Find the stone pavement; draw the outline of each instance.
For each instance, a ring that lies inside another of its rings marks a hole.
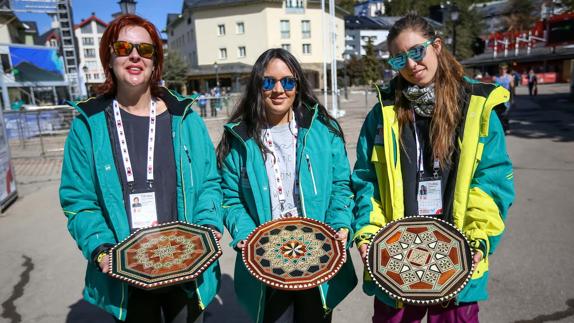
[[[540,86],[540,96],[531,99],[524,95],[525,87],[519,88],[516,107],[511,114],[511,131],[506,141],[515,167],[517,199],[507,219],[507,232],[491,262],[490,300],[481,304],[481,322],[574,322],[574,259],[570,248],[574,243],[571,192],[574,188],[574,103],[566,101],[566,85]],[[112,322],[106,314],[81,300],[85,262],[67,231],[65,218],[60,211],[58,200],[58,181],[61,158],[19,158],[14,160],[20,198],[0,218],[0,322]],[[233,292],[233,267],[235,252],[228,247],[229,237],[226,233],[223,243],[224,251],[221,261],[223,273],[221,290],[217,298],[208,308],[205,322],[244,322],[248,321]],[[347,113],[340,121],[345,131],[349,156],[353,164],[357,136],[367,110],[362,93],[350,95],[350,100],[341,104]],[[372,311],[372,298],[366,297],[358,286],[334,312],[334,322],[369,322]],[[216,141],[220,138],[223,118],[206,120],[212,138]],[[355,249],[351,252],[358,274],[363,271]],[[375,98],[373,94],[368,99],[370,107],[374,102]]]

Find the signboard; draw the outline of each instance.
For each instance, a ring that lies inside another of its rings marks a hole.
[[[56,48],[21,47],[9,46],[9,53],[12,65],[12,71],[16,82],[42,82],[65,81],[64,68],[62,59],[58,54]]]

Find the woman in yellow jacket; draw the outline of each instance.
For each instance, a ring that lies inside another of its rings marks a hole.
[[[370,276],[366,273],[363,289],[369,295],[375,295],[373,322],[419,322],[426,314],[429,322],[478,322],[478,302],[487,298],[488,258],[493,252],[504,229],[504,220],[514,197],[512,165],[506,151],[504,135],[500,122],[493,109],[509,100],[509,92],[502,87],[475,82],[464,77],[462,67],[443,45],[442,39],[424,18],[411,14],[397,21],[390,31],[387,40],[391,56],[388,64],[399,73],[386,89],[379,89],[379,102],[366,117],[357,145],[357,160],[352,176],[352,183],[356,198],[355,239],[362,257],[366,258],[367,245],[374,234],[388,222],[414,215],[432,215],[449,222],[461,230],[468,238],[476,252],[473,260],[476,266],[471,280],[454,301],[436,306],[409,306],[394,300],[374,285]],[[440,182],[439,189],[430,191],[428,181]]]

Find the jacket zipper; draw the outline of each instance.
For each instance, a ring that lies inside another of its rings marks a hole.
[[[190,177],[191,181],[191,185],[192,189],[194,187],[193,174],[191,158],[189,152],[189,151],[185,144],[184,143],[183,147],[186,154],[187,158],[189,162]]]
[[[306,153],[306,158],[308,167],[311,177],[313,185],[313,187],[315,195],[317,195],[317,191],[315,179],[313,170],[309,155],[307,154]]]

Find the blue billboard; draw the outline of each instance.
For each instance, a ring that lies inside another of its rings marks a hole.
[[[9,49],[14,77],[17,82],[41,82],[64,81],[64,67],[62,59],[58,54],[57,49],[53,48],[37,48],[15,47],[10,46]]]

